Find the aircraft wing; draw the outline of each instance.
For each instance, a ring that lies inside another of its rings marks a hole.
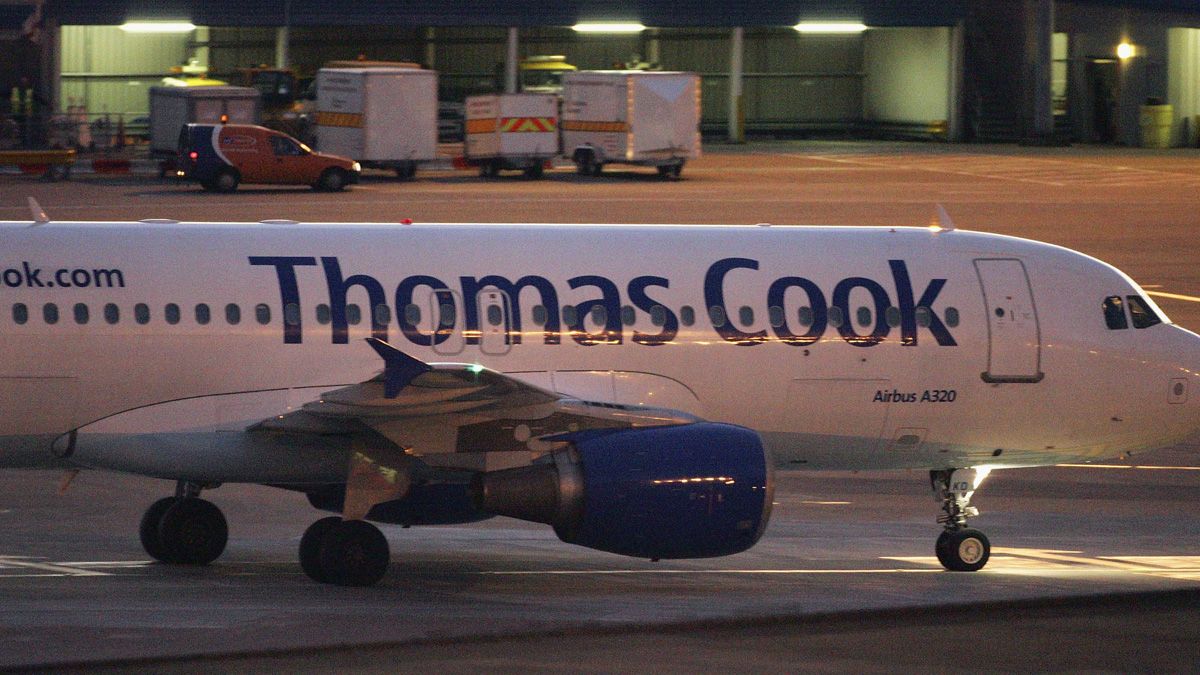
[[[278,431],[324,435],[353,433],[368,428],[404,449],[410,455],[431,459],[452,453],[545,452],[553,446],[542,438],[587,429],[677,425],[698,421],[693,415],[673,410],[583,401],[525,383],[511,376],[472,364],[426,364],[375,338],[366,339],[384,360],[384,371],[368,381],[330,391],[296,411],[262,421],[249,431]]]

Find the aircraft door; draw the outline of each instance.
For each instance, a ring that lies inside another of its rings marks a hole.
[[[494,287],[486,287],[478,292],[476,297],[480,335],[479,342],[481,352],[486,355],[505,355],[511,350],[511,302],[507,294]]]
[[[981,285],[988,323],[989,344],[987,369],[981,376],[988,383],[1037,383],[1044,377],[1040,369],[1040,333],[1036,308],[1026,270],[1022,262],[1016,259],[976,259],[974,262]]]
[[[429,295],[429,314],[433,323],[433,327],[435,338],[433,347],[436,353],[442,355],[455,355],[462,352],[465,341],[463,331],[458,324],[464,321],[466,317],[460,315],[459,309],[462,305],[461,298],[457,292],[446,289],[439,289]]]

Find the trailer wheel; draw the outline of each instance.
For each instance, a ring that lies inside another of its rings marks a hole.
[[[531,179],[539,179],[543,177],[544,173],[544,166],[540,161],[533,165],[526,167],[524,171],[524,177]]]
[[[578,174],[586,176],[595,176],[600,175],[603,166],[598,162],[594,151],[590,149],[578,149],[574,155],[574,160]]]
[[[673,164],[657,166],[657,170],[659,175],[668,180],[679,180],[683,166],[683,162],[679,162]]]
[[[484,160],[480,165],[480,176],[487,178],[499,176],[500,171],[500,166],[498,160]]]
[[[405,162],[395,167],[395,172],[397,177],[402,180],[408,180],[413,179],[416,173],[416,166],[415,162]]]

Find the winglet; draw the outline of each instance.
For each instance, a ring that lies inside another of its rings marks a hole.
[[[938,203],[936,206],[936,222],[931,218],[930,228],[942,231],[952,231],[956,229],[952,220],[942,204]]]
[[[398,396],[399,392],[421,374],[432,371],[432,367],[421,361],[409,356],[382,340],[372,337],[365,339],[384,361],[385,365],[384,373],[385,397],[390,399]]]
[[[50,222],[48,216],[34,197],[30,196],[26,199],[32,216],[33,224],[32,226],[36,226]]]

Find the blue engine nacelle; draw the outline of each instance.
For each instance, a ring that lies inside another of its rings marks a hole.
[[[768,523],[774,490],[770,464],[758,434],[743,427],[711,423],[648,428],[590,430],[556,437],[569,444],[530,466],[482,474],[476,480],[474,487],[480,508],[488,512],[550,524],[562,541],[613,553],[646,558],[694,558],[727,555],[747,550],[757,542]]]

